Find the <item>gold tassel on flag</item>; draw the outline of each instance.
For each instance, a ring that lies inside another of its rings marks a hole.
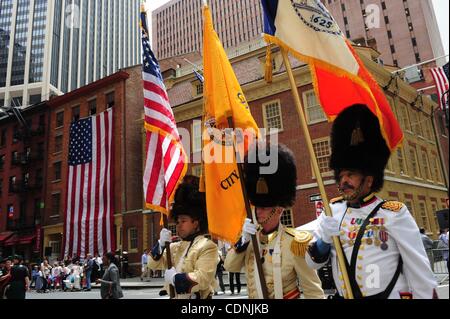
[[[266,54],[265,73],[265,81],[268,83],[272,83],[273,76],[273,72],[272,53],[272,44],[268,44],[266,50]]]

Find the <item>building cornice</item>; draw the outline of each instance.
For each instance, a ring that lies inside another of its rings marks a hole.
[[[70,92],[64,95],[56,97],[46,102],[49,107],[56,107],[71,101],[79,97],[80,96],[85,95],[89,93],[94,92],[102,87],[108,86],[109,85],[123,80],[127,80],[129,77],[129,73],[123,71],[119,71],[109,76],[97,81]]]

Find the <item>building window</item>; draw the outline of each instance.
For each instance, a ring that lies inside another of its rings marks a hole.
[[[267,103],[263,104],[263,112],[265,128],[269,131],[271,129],[276,129],[280,131],[283,130],[283,126],[280,101],[274,101]]]
[[[175,223],[170,223],[168,226],[168,230],[170,230],[173,236],[177,234],[176,225]]]
[[[438,211],[437,204],[438,203],[433,202],[431,203],[432,213],[431,211],[434,221],[435,225],[435,229],[440,230],[440,228],[436,212]]]
[[[415,133],[422,137],[424,136],[422,126],[421,119],[421,115],[419,111],[412,110],[413,118],[413,129],[414,133]]]
[[[113,92],[106,94],[106,108],[110,108],[114,107],[115,103],[115,93]]]
[[[414,213],[413,205],[412,201],[408,200],[405,200],[404,202],[408,210],[413,218],[415,218],[416,222],[417,223],[418,223],[417,216],[415,216],[415,211]]]
[[[19,129],[17,125],[15,125],[13,129],[13,143],[17,143],[20,137]]]
[[[14,165],[19,164],[19,155],[17,151],[15,151],[11,153],[11,165]]]
[[[5,160],[6,156],[4,155],[0,155],[0,170],[3,170],[5,162]]]
[[[80,118],[80,106],[76,106],[72,108],[72,122],[78,121]]]
[[[202,165],[197,165],[192,167],[192,175],[195,176],[200,177],[201,175],[202,169]]]
[[[32,105],[33,105],[37,104],[41,102],[41,94],[38,94],[34,95],[30,95],[29,98],[29,103],[27,104]]]
[[[431,180],[431,175],[429,163],[429,160],[427,152],[423,150],[422,153],[422,162],[424,173],[425,171],[424,175],[427,180]]]
[[[195,84],[195,91],[197,96],[199,96],[203,94],[203,91],[204,87],[203,83],[198,82],[198,83]]]
[[[4,147],[6,144],[7,133],[7,129],[2,129],[0,135],[0,147]]]
[[[202,121],[200,120],[194,120],[192,126],[192,148],[193,153],[200,152],[202,149]]]
[[[54,176],[54,181],[58,181],[61,180],[61,166],[62,162],[57,162],[53,164]]]
[[[61,241],[49,241],[49,245],[52,249],[52,255],[59,255],[61,252]]]
[[[9,179],[9,191],[11,194],[14,190],[16,185],[16,178],[15,176],[11,176]]]
[[[60,214],[61,197],[61,193],[51,194],[51,201],[52,205],[51,207],[52,211],[52,216],[59,216]]]
[[[96,115],[97,111],[97,102],[94,98],[94,100],[92,100],[88,102],[89,112],[91,113],[89,113],[92,117],[92,115]]]
[[[63,127],[64,123],[64,111],[63,111],[56,113],[56,128],[58,128]]]
[[[397,155],[399,166],[401,176],[402,175],[407,175],[406,165],[405,164],[404,157],[403,148],[399,147],[397,150]]]
[[[35,186],[41,188],[43,184],[43,173],[42,169],[38,169],[36,172],[35,179]]]
[[[55,143],[54,152],[57,153],[62,151],[63,149],[63,136],[61,135],[57,135],[59,136],[55,136]]]
[[[410,131],[411,131],[411,126],[409,116],[406,105],[402,103],[401,102],[399,108],[401,127],[402,125],[403,130]]]
[[[418,164],[417,152],[415,146],[411,146],[410,153],[410,160],[412,168],[412,177],[419,178],[419,179],[421,178],[421,174],[419,169]]]
[[[442,183],[442,177],[440,168],[440,164],[437,156],[433,154],[431,162],[433,170],[434,178],[438,183]]]
[[[321,175],[322,174],[331,172],[330,171],[329,165],[331,153],[330,142],[330,138],[324,138],[326,139],[322,139],[313,141],[313,146],[317,160]]]
[[[293,216],[292,210],[289,209],[284,211],[283,212],[280,220],[283,225],[287,227],[294,227]]]
[[[7,228],[10,229],[14,224],[14,206],[13,204],[9,204],[8,206],[7,204],[7,217],[8,215],[7,221],[8,219]]]
[[[433,141],[433,133],[431,121],[433,120],[427,117],[424,119],[426,119],[424,123],[425,131],[426,136],[425,136],[429,141]]]
[[[423,202],[419,202],[419,210],[421,226],[428,232],[430,231],[430,226],[429,222],[427,209],[425,203]]]
[[[303,95],[303,99],[306,110],[306,115],[308,124],[312,124],[324,121],[327,119],[325,115],[314,91],[315,90],[311,90],[309,91],[304,93]]]
[[[128,249],[130,250],[134,250],[138,249],[138,232],[137,228],[129,228],[128,231],[129,245]]]

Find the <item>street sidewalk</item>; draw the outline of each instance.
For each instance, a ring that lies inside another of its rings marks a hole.
[[[120,279],[120,284],[123,289],[143,289],[160,288],[164,288],[164,278],[150,278],[150,281],[141,281],[139,277],[131,277],[133,278]],[[224,273],[223,279],[225,287],[229,287],[229,278],[228,273]],[[240,280],[242,286],[246,287],[246,278],[244,273],[241,273]],[[93,283],[91,288],[95,289],[100,288],[100,285]]]

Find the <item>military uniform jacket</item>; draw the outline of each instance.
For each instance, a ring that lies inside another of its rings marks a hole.
[[[298,281],[300,282],[300,287],[304,294],[305,298],[318,299],[324,299],[324,293],[321,287],[321,282],[315,270],[311,269],[306,263],[305,258],[305,253],[307,245],[312,238],[312,235],[306,232],[298,232],[293,229],[288,229],[280,224],[281,240],[281,271],[283,294],[283,299],[297,299],[301,296]],[[249,298],[254,299],[260,298],[257,291],[255,272],[258,270],[255,267],[253,246],[248,243],[244,245],[238,244],[234,248],[230,250],[226,257],[224,266],[226,271],[233,272],[240,272],[244,265],[247,278],[247,286]],[[261,255],[263,262],[263,269],[270,299],[275,299],[274,284],[274,277],[273,254],[275,243],[275,239],[278,235],[278,231],[267,236],[257,233],[260,240]]]
[[[356,262],[355,276],[363,297],[369,297],[384,292],[392,280],[399,264],[400,256],[403,262],[402,271],[393,289],[388,298],[393,299],[423,298],[430,299],[434,296],[436,284],[428,259],[423,246],[417,224],[404,204],[398,202],[388,201],[383,204],[369,224],[362,239]],[[354,243],[360,227],[372,211],[383,202],[380,198],[375,196],[359,208],[353,208],[348,206],[346,201],[338,199],[332,200],[330,205],[333,215],[340,223],[340,240],[346,257],[350,265]],[[347,296],[342,275],[337,262],[336,251],[332,245],[331,257],[334,281],[341,296]],[[306,258],[309,265],[317,269],[323,266],[328,260],[314,255],[310,248]],[[322,238],[320,227],[315,231],[315,237]]]
[[[181,299],[193,299],[197,298],[204,299],[209,298],[214,291],[216,266],[219,257],[218,252],[218,248],[216,244],[202,235],[198,235],[193,241],[183,241],[170,244],[172,259],[172,265],[176,268],[178,273],[175,277],[175,289],[177,294],[176,298]],[[166,253],[159,254],[159,246],[158,243],[152,251],[148,266],[151,270],[162,270],[167,269]]]

